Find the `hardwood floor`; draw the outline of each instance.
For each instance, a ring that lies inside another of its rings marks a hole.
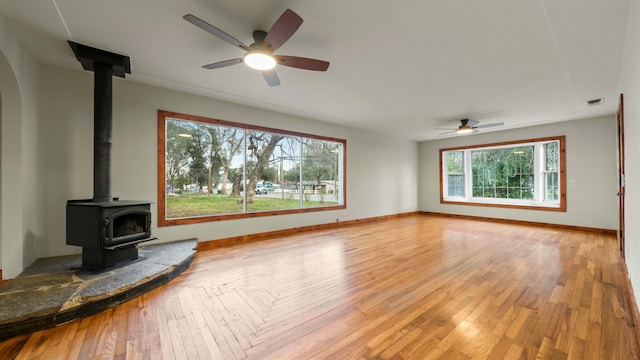
[[[614,236],[576,231],[417,215],[204,251],[198,253],[191,268],[165,286],[108,311],[52,329],[0,342],[0,356],[4,359],[397,359],[640,359],[640,354]]]

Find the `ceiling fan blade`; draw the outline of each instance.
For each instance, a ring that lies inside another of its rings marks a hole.
[[[293,56],[279,55],[280,56],[275,56],[277,63],[281,65],[308,70],[321,71],[326,71],[328,68],[330,63],[326,61],[314,59]]]
[[[434,126],[433,130],[458,130],[454,128],[435,127]]]
[[[290,9],[287,9],[276,21],[268,32],[263,42],[262,46],[267,49],[270,48],[272,52],[277,49],[287,41],[297,30],[302,24],[303,20],[300,16]]]
[[[278,76],[274,69],[269,71],[262,71],[263,76],[268,85],[272,87],[280,85],[280,81]]]
[[[202,66],[203,68],[208,69],[215,69],[229,66],[238,64],[243,62],[243,58],[237,58],[233,59],[217,62],[210,64]]]
[[[503,126],[505,124],[502,122],[498,123],[496,123],[486,124],[472,127],[474,128],[472,129],[481,129],[495,127]]]
[[[186,14],[182,18],[189,22],[207,32],[229,43],[234,46],[238,47],[242,49],[247,50],[248,46],[230,35],[212,25],[197,17],[191,14]]]
[[[448,134],[455,133],[458,131],[456,130],[450,130],[452,131],[448,131],[443,133],[436,134],[439,136],[445,135]]]

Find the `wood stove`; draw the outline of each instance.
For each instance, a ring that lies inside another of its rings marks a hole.
[[[138,201],[126,201],[94,202],[90,200],[71,200],[67,202],[66,216],[67,240],[67,245],[75,245],[83,247],[82,262],[85,267],[101,269],[115,265],[119,261],[137,259],[137,244],[154,239],[151,235],[151,221],[150,202]]]
[[[150,202],[144,201],[121,200],[112,197],[111,184],[112,106],[112,76],[118,76],[124,78],[126,73],[130,73],[130,61],[128,57],[69,41],[71,48],[85,70],[94,71],[94,195],[92,199],[80,200],[68,200],[66,210],[66,244],[83,247],[82,265],[89,268],[103,269],[125,260],[134,260],[138,258],[137,244],[157,238],[151,236],[151,221]]]

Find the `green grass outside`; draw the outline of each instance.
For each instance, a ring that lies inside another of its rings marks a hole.
[[[243,213],[243,205],[239,196],[235,196],[211,194],[197,194],[199,195],[166,196],[166,216],[168,219],[211,215],[221,215]],[[253,203],[247,204],[247,212],[253,212],[290,209],[299,209],[299,203],[298,199],[264,197],[259,195],[255,195]],[[336,203],[331,202],[309,201],[305,200],[304,207],[336,206]]]

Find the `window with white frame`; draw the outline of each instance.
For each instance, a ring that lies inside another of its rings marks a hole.
[[[443,149],[440,150],[441,202],[445,203],[539,209],[558,211],[566,211],[565,178],[564,136],[548,138],[534,139],[512,142]]]

